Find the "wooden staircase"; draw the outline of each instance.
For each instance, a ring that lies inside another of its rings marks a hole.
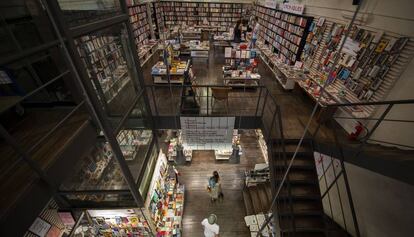
[[[341,229],[340,233],[331,234],[326,230],[333,228],[334,224],[325,217],[323,210],[318,181],[313,155],[312,140],[304,140],[300,149],[297,154],[277,201],[277,212],[279,220],[279,224],[282,236],[308,237],[319,236],[347,236]],[[286,161],[282,158],[283,153],[279,142],[275,140],[273,146],[273,156],[270,160],[272,168],[272,175],[271,175],[273,190],[277,190],[289,163],[294,153],[299,140],[297,139],[289,139],[285,141]]]
[[[271,186],[269,181],[264,183],[259,183],[256,185],[245,187],[243,191],[243,195],[246,212],[246,216],[251,215],[262,213],[268,213],[272,200]]]

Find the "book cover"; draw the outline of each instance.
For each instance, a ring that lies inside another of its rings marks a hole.
[[[383,52],[386,47],[388,43],[388,41],[386,40],[381,40],[378,44],[375,50],[375,52],[379,53]]]

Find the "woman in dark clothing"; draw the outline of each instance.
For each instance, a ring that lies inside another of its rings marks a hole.
[[[241,31],[241,20],[238,20],[234,29],[234,43],[240,43],[241,41],[242,32]]]

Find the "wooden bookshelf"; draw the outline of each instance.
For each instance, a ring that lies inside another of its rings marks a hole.
[[[281,60],[288,64],[293,64],[297,61],[301,60],[300,56],[301,56],[307,38],[309,26],[311,25],[313,18],[311,17],[298,15],[277,10],[258,5],[255,5],[255,14],[258,18],[259,23],[261,27],[258,40],[262,41],[267,45],[271,46],[273,53],[277,54]]]
[[[150,29],[150,25],[148,21],[147,8],[147,7],[146,3],[141,3],[143,4],[140,4],[128,6],[129,16],[131,25],[133,29],[134,40],[136,45],[138,49],[142,46],[148,43],[149,40],[151,36]]]
[[[245,4],[237,3],[211,3],[191,2],[187,2],[170,1],[166,2],[160,2],[160,4],[164,13],[164,22],[167,27],[175,25],[180,25],[184,23],[190,25],[201,25],[205,21],[209,22],[209,24],[213,25],[230,27],[234,25],[237,21],[242,19],[243,14],[245,11]]]

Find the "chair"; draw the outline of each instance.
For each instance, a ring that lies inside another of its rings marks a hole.
[[[203,41],[209,41],[210,39],[210,32],[205,30],[201,30],[201,35],[200,39],[201,43]]]
[[[225,102],[225,107],[227,115],[228,113],[228,95],[231,90],[232,90],[231,88],[213,87],[211,88],[213,101],[212,102],[212,110],[214,110],[214,106],[216,101],[221,101]]]

